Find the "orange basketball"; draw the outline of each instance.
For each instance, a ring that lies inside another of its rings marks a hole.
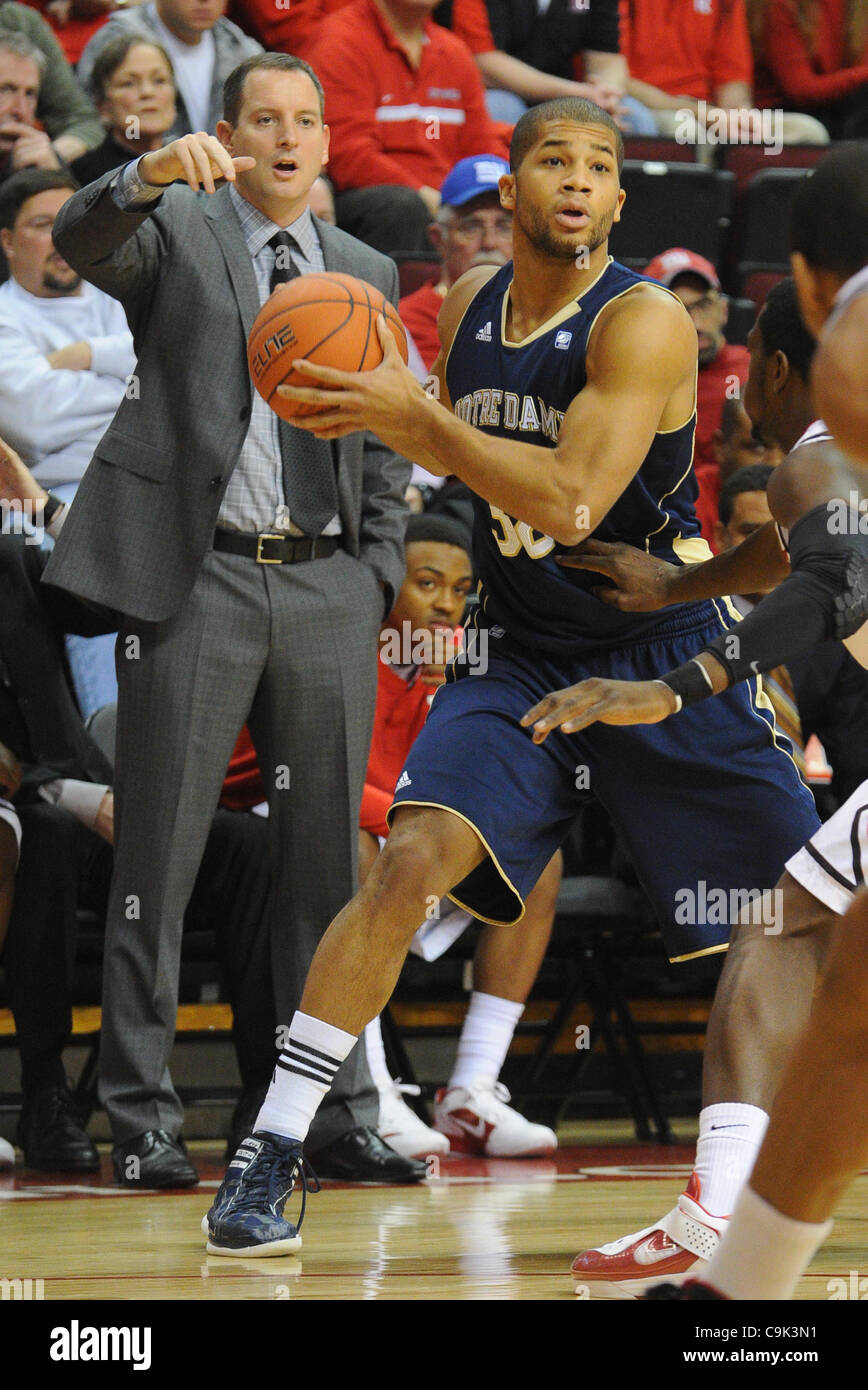
[[[294,402],[276,394],[279,385],[316,386],[311,379],[293,371],[292,362],[298,358],[352,372],[374,370],[381,362],[383,356],[376,325],[377,315],[385,308],[387,320],[406,364],[408,355],[406,332],[395,309],[374,286],[356,277],[334,272],[305,274],[276,287],[258,314],[248,339],[248,366],[257,391],[283,420],[317,412],[321,407]]]

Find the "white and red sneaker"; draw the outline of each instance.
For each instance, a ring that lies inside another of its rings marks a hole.
[[[648,1289],[663,1280],[678,1287],[687,1280],[699,1277],[714,1253],[728,1224],[728,1218],[711,1216],[700,1204],[700,1181],[693,1172],[685,1192],[680,1195],[677,1206],[655,1225],[597,1248],[581,1252],[572,1263],[572,1274],[577,1283],[589,1285],[592,1294],[610,1298],[638,1298]]]
[[[434,1127],[448,1137],[453,1152],[490,1157],[526,1157],[546,1155],[557,1149],[557,1138],[551,1129],[529,1121],[508,1105],[510,1094],[506,1087],[491,1078],[477,1077],[469,1086],[439,1089],[435,1096]]]
[[[433,1154],[444,1155],[450,1151],[449,1140],[440,1132],[426,1125],[404,1101],[404,1094],[420,1094],[420,1088],[394,1080],[389,1087],[379,1091],[379,1114],[377,1131],[382,1139],[393,1149],[404,1157],[424,1159]]]

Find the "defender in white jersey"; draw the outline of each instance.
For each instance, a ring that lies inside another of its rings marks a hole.
[[[848,508],[860,475],[835,446],[822,422],[812,421],[808,386],[813,344],[802,323],[792,280],[772,291],[747,342],[752,356],[744,403],[758,435],[791,451],[769,482],[769,504],[775,519],[735,550],[675,575],[656,561],[628,547],[592,543],[565,563],[602,572],[616,587],[597,595],[621,608],[658,608],[683,598],[767,588],[787,573],[787,549],[792,549],[793,573],[739,625],[740,648],[731,654],[707,647],[685,683],[658,683],[583,682],[540,703],[525,718],[543,739],[552,728],[580,729],[597,720],[615,723],[654,722],[676,712],[681,704],[716,692],[751,671],[768,669],[836,632],[836,603],[843,601],[852,627],[862,627],[858,582],[846,590],[846,574],[864,567],[868,538],[859,534],[858,515],[849,516],[841,542],[827,531],[828,506]],[[637,1296],[662,1276],[678,1283],[696,1275],[713,1254],[758,1151],[789,1052],[808,1019],[815,982],[826,955],[839,908],[803,882],[800,855],[794,873],[785,870],[764,913],[735,925],[709,1025],[696,1168],[676,1207],[654,1226],[579,1255],[572,1268],[576,1279],[609,1296]],[[844,823],[837,818],[814,837],[841,838]]]

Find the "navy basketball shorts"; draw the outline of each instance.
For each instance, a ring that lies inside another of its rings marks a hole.
[[[776,885],[786,862],[819,828],[813,797],[801,778],[759,680],[745,681],[658,724],[624,727],[595,724],[575,735],[556,730],[539,746],[518,721],[542,696],[592,676],[632,681],[652,679],[684,663],[737,620],[721,601],[686,605],[648,639],[566,660],[520,647],[500,627],[489,633],[485,670],[459,657],[449,669],[402,772],[388,816],[391,824],[400,805],[434,805],[452,811],[476,830],[488,857],[448,895],[486,923],[513,924],[522,918],[526,898],[590,793],[607,809],[658,916],[669,958],[676,961],[724,949],[737,913]]]

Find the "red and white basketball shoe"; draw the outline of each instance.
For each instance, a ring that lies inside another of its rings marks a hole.
[[[529,1121],[508,1105],[510,1094],[505,1086],[489,1078],[477,1077],[469,1086],[440,1089],[435,1095],[434,1128],[448,1136],[452,1152],[498,1158],[543,1156],[557,1149],[557,1140],[553,1131],[547,1127]]]
[[[663,1280],[675,1286],[699,1277],[716,1250],[729,1218],[712,1216],[700,1204],[700,1181],[693,1172],[685,1192],[680,1195],[677,1206],[655,1225],[595,1249],[581,1252],[572,1263],[572,1274],[577,1283],[588,1285],[592,1294],[610,1298],[638,1298],[649,1288]]]

